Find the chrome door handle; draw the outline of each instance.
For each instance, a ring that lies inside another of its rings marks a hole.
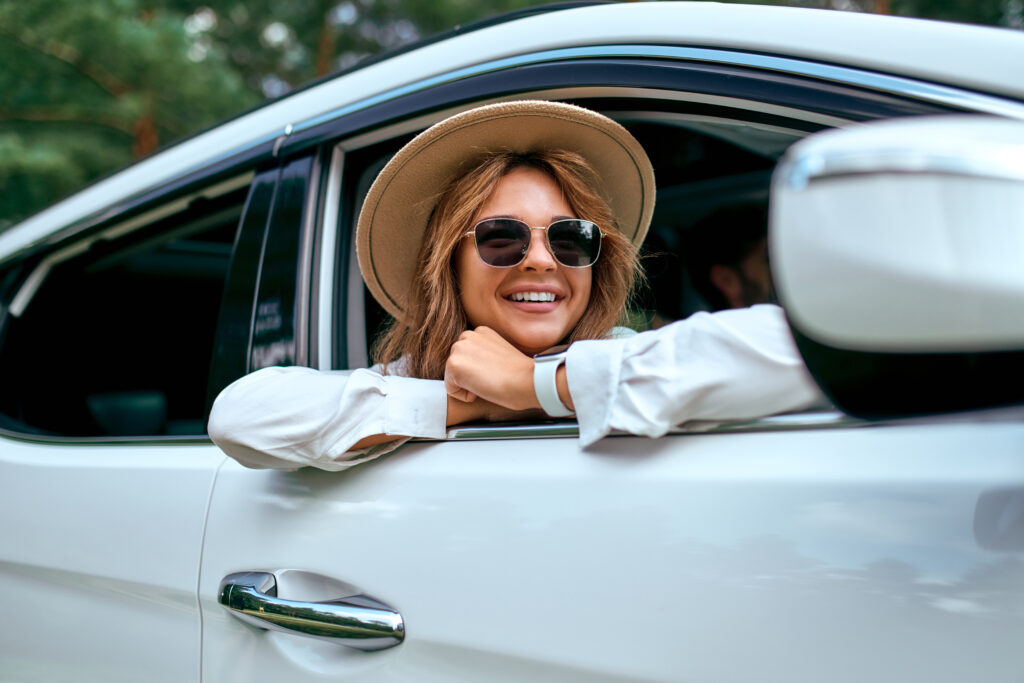
[[[360,650],[377,650],[389,648],[401,643],[405,636],[403,618],[399,613],[386,605],[364,595],[355,595],[322,602],[305,602],[286,600],[277,597],[277,583],[273,574],[265,572],[243,572],[227,575],[220,584],[218,602],[240,619],[261,628],[302,634],[328,640]]]

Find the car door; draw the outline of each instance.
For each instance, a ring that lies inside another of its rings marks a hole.
[[[205,519],[214,474],[225,458],[205,437],[205,403],[218,314],[239,221],[245,210],[251,171],[175,197],[158,198],[142,212],[128,217],[115,210],[93,229],[7,262],[0,339],[0,544],[0,588],[9,612],[0,639],[0,678],[7,680],[70,681],[197,681],[200,671],[200,620],[196,592]]]
[[[391,455],[340,473],[258,471],[228,462],[219,470],[211,498],[199,586],[203,617],[203,676],[211,680],[736,680],[973,679],[1016,680],[1022,671],[1015,648],[1024,630],[1019,608],[1024,569],[1017,547],[1002,529],[1018,524],[1024,432],[1018,413],[868,423],[828,410],[738,423],[685,425],[659,440],[615,434],[581,450],[573,422],[460,426],[443,441],[410,443]],[[723,65],[718,54],[714,64],[593,58],[468,75],[361,111],[357,124],[343,117],[297,135],[291,146],[332,141],[321,155],[325,192],[310,192],[316,236],[292,265],[310,289],[294,310],[306,310],[308,365],[325,368],[366,365],[367,338],[377,329],[378,317],[356,276],[349,229],[373,170],[413,132],[457,107],[510,95],[555,96],[601,109],[646,135],[661,185],[658,254],[675,248],[673,226],[716,197],[766,196],[772,158],[808,132],[853,121],[947,110],[949,103],[846,83]],[[678,287],[679,252],[671,252],[663,273],[654,273],[654,310],[680,317],[690,304]]]

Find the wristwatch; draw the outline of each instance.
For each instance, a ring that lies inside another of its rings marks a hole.
[[[534,388],[537,399],[546,414],[551,417],[566,417],[574,415],[574,411],[568,409],[562,402],[558,394],[557,385],[557,369],[565,363],[567,345],[561,345],[534,356]]]

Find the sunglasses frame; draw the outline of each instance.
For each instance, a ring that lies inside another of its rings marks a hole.
[[[490,267],[499,268],[512,268],[521,264],[525,259],[530,247],[534,230],[543,230],[546,247],[554,260],[562,267],[575,269],[590,268],[597,262],[601,254],[603,239],[608,233],[601,230],[597,223],[586,219],[574,218],[563,218],[553,221],[547,226],[531,226],[524,221],[518,219],[505,217],[486,218],[479,221],[468,231],[462,237],[473,236],[477,254],[481,261]],[[510,221],[525,226],[528,233],[528,239],[525,249],[517,262],[509,265],[495,265],[487,262],[481,254],[479,242],[476,237],[476,228],[484,223],[496,220]],[[597,251],[591,263],[581,266],[576,266],[565,264],[560,260],[551,246],[549,238],[549,231],[552,226],[567,221],[582,221],[590,224],[598,229],[599,237]]]

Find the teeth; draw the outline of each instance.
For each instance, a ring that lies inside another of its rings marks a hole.
[[[511,295],[509,298],[514,301],[531,302],[551,302],[555,301],[555,294],[548,292],[518,292]]]

